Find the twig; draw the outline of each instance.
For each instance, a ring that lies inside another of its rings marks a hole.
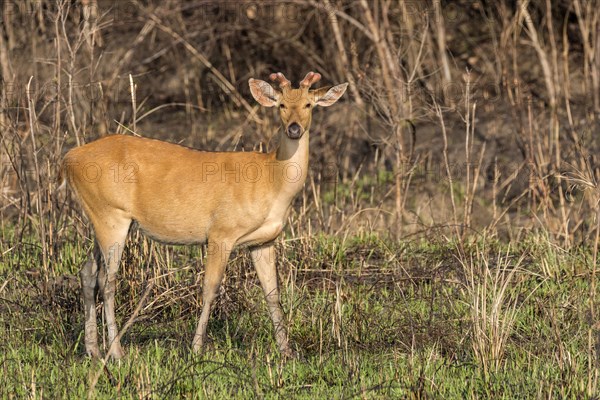
[[[26,91],[28,107],[30,137],[32,144],[32,153],[34,162],[34,166],[36,174],[37,188],[36,204],[40,227],[40,237],[42,248],[42,261],[44,272],[44,276],[45,282],[48,282],[48,262],[47,258],[48,254],[48,244],[46,238],[46,229],[42,201],[42,189],[41,176],[37,153],[38,151],[34,131],[37,120],[35,115],[34,102],[31,96],[31,83],[34,77],[32,75],[28,82]]]
[[[106,368],[107,362],[113,348],[114,344],[120,342],[121,337],[122,337],[132,324],[138,315],[142,308],[154,284],[154,279],[149,281],[147,286],[143,294],[134,311],[131,316],[121,329],[113,341],[110,345],[108,350],[105,356],[100,360],[101,366],[96,373],[93,378],[88,391],[88,399],[91,399],[95,397],[94,394],[95,388],[102,373]]]
[[[222,86],[226,92],[237,105],[241,104],[252,117],[255,122],[261,124],[264,122],[253,113],[253,108],[239,93],[234,86],[209,60],[178,33],[169,27],[165,25],[157,15],[148,11],[136,0],[133,2],[138,5],[159,28],[159,29],[173,37],[177,41],[183,44],[186,49],[207,68],[208,68]]]

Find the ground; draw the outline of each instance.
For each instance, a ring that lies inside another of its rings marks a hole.
[[[154,245],[134,234],[125,256],[118,287],[117,314],[121,327],[130,317],[147,289],[147,299],[123,341],[127,353],[124,359],[103,364],[84,355],[83,316],[77,270],[91,244],[82,241],[63,246],[47,282],[38,267],[40,252],[34,238],[2,249],[4,256],[0,268],[0,334],[3,338],[0,364],[6,379],[0,389],[3,398],[82,398],[89,394],[96,398],[443,398],[596,398],[598,329],[591,328],[589,271],[592,253],[586,248],[565,252],[551,245],[541,235],[533,235],[519,246],[503,244],[491,239],[464,245],[420,240],[413,242],[366,236],[342,239],[322,235],[311,238],[284,238],[278,242],[280,280],[291,340],[298,352],[298,359],[283,359],[278,353],[259,283],[244,250],[234,254],[209,325],[210,347],[200,356],[189,351],[202,300],[196,274],[202,273],[202,248]]]

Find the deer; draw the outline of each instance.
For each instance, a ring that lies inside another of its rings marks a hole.
[[[84,310],[84,340],[87,356],[101,358],[97,334],[96,298],[101,294],[108,340],[107,358],[120,359],[124,354],[115,317],[115,297],[117,273],[130,227],[135,222],[142,233],[159,242],[184,245],[207,244],[202,291],[202,309],[192,343],[194,353],[201,353],[207,340],[207,327],[212,306],[220,287],[231,252],[238,247],[248,248],[266,300],[278,349],[283,356],[292,357],[296,354],[289,343],[280,298],[277,277],[275,241],[282,231],[296,195],[302,190],[309,169],[309,134],[313,110],[316,106],[327,107],[335,103],[346,91],[347,83],[316,89],[310,87],[321,79],[320,73],[309,72],[295,89],[282,72],[269,75],[278,88],[263,80],[249,79],[250,92],[255,100],[264,107],[278,107],[283,130],[279,130],[279,145],[272,152],[221,152],[203,151],[154,139],[120,134],[110,135],[71,150],[64,157],[59,174],[61,182],[69,186],[92,226],[95,237],[93,250],[80,272]]]

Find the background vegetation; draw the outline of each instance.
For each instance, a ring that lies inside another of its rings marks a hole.
[[[257,1],[171,0],[3,0],[0,33],[0,319],[1,397],[185,397],[484,398],[599,398],[599,334],[597,254],[600,233],[598,177],[600,170],[600,3],[596,0],[443,1],[431,0],[297,0]],[[292,338],[302,357],[286,362],[278,356],[257,280],[245,252],[234,253],[209,329],[213,349],[203,356],[189,355],[189,345],[199,311],[204,249],[158,245],[133,230],[122,268],[117,300],[120,323],[136,319],[123,340],[129,352],[124,362],[104,364],[85,359],[82,340],[83,318],[77,273],[92,247],[92,231],[68,192],[57,190],[56,168],[66,150],[110,133],[138,134],[211,150],[263,151],[274,148],[279,121],[274,110],[260,108],[250,97],[246,81],[280,71],[297,83],[310,69],[322,73],[324,84],[350,83],[344,102],[315,113],[311,139],[311,173],[278,246],[280,280]]]

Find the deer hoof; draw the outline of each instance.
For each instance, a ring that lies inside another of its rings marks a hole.
[[[120,344],[113,344],[109,352],[108,356],[114,360],[118,360],[122,359],[125,355],[125,353]]]
[[[287,359],[297,359],[299,358],[299,354],[290,347],[288,345],[280,350],[282,356]]]
[[[101,354],[97,345],[93,346],[90,346],[86,348],[86,350],[87,356],[93,359],[99,359],[101,358]]]

